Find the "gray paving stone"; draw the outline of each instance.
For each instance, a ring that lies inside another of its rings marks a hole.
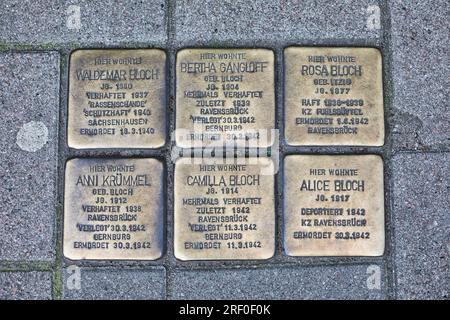
[[[95,268],[80,268],[79,270],[81,277],[80,286],[82,287],[78,290],[67,284],[72,282],[70,277],[74,275],[74,271],[69,269],[63,270],[64,274],[63,295],[64,299],[75,300],[73,299],[93,300],[104,299],[108,300],[123,299],[143,300],[152,299],[165,299],[166,273],[164,267],[156,267],[143,270],[131,269]]]
[[[445,0],[429,1],[414,0],[410,1],[397,1],[389,1],[391,13],[393,62],[392,60],[394,84],[394,105],[392,122],[393,128],[394,148],[404,150],[450,150],[450,116],[448,99],[449,95],[448,77],[449,73],[448,62],[448,35],[450,30],[448,18],[449,2]]]
[[[0,272],[0,300],[46,300],[52,298],[52,272]]]
[[[203,44],[213,45],[217,42],[229,42],[236,45],[242,45],[242,41],[260,46],[269,41],[282,42],[314,42],[322,40],[329,41],[362,40],[368,43],[377,44],[380,36],[380,30],[370,30],[367,26],[367,7],[379,3],[373,0],[343,1],[308,0],[307,1],[293,0],[254,1],[234,0],[187,0],[183,1],[177,1],[174,20],[177,44],[188,46]]]
[[[397,281],[397,296],[401,299],[448,299],[450,290],[449,273],[450,229],[450,216],[449,212],[450,204],[450,183],[449,179],[450,165],[450,153],[399,154],[393,158],[394,208],[392,215],[394,219],[394,237],[395,269]]]
[[[56,205],[56,193],[58,130],[59,96],[59,78],[60,70],[58,53],[20,53],[0,54],[0,108],[1,112],[0,127],[0,204],[0,260],[24,261],[29,260],[54,260],[54,243],[53,239]]]
[[[160,44],[166,41],[165,4],[165,0],[137,1],[126,1],[104,0],[100,1],[78,0],[71,0],[67,1],[53,0],[36,1],[30,0],[1,0],[0,5],[0,41],[8,43],[33,44],[88,43],[97,43],[117,45],[121,43],[136,42],[143,42],[151,44]],[[81,27],[78,29],[77,19],[70,19],[77,14],[67,9],[72,5],[79,6]]]
[[[381,299],[385,298],[386,283],[382,266],[380,266],[380,289],[368,289],[367,280],[373,271],[367,273],[369,265],[350,265],[344,266],[298,267],[287,268],[274,266],[273,268],[249,269],[218,270],[190,271],[176,270],[170,277],[169,281],[170,299],[176,299]]]
[[[375,45],[379,44],[381,33],[381,22],[378,27],[374,25],[369,28],[367,24],[373,13],[368,7],[376,6],[380,9],[379,1],[375,0],[346,0],[338,1],[316,0],[281,0],[281,9],[283,21],[283,38],[290,40],[308,40],[314,42],[321,40],[335,40],[338,45],[341,40],[345,43],[351,44],[360,41],[365,43]]]

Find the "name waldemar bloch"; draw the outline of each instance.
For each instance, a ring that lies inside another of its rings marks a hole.
[[[151,69],[143,69],[134,68],[130,69],[76,69],[76,76],[78,81],[95,81],[99,80],[116,81],[121,81],[148,80],[158,80],[160,76],[160,72],[159,68]]]

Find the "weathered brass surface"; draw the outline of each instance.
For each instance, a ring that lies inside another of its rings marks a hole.
[[[80,149],[87,148],[157,148],[164,145],[166,133],[165,116],[166,111],[165,66],[166,55],[164,51],[157,49],[109,49],[105,50],[77,50],[72,53],[70,60],[68,112],[68,143],[69,147]]]
[[[64,216],[64,254],[67,258],[75,260],[82,259],[94,259],[154,260],[162,256],[163,248],[164,209],[163,190],[163,166],[161,162],[155,159],[74,159],[67,162],[66,166]]]
[[[381,157],[374,155],[343,155],[333,156],[311,155],[290,155],[285,158],[284,167],[284,228],[285,232],[284,239],[285,252],[292,256],[383,256],[385,239],[383,177],[383,163]]]
[[[267,147],[272,144],[273,134],[269,131],[275,128],[274,58],[273,51],[265,49],[185,49],[178,52],[176,66],[176,144],[180,147],[186,148],[228,144],[235,144],[241,147]]]
[[[380,51],[374,48],[343,48],[321,47],[290,47],[285,50],[285,134],[288,145],[341,145],[382,146],[384,142],[383,92],[382,77],[382,60]]]
[[[274,164],[269,158],[228,159],[226,163],[222,160],[210,159],[181,158],[176,163],[175,169],[174,216],[174,248],[175,256],[181,260],[222,260],[267,259],[273,256],[275,248],[275,216],[274,193],[274,175],[264,175],[264,169]]]

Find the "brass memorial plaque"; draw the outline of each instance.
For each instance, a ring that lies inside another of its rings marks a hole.
[[[284,171],[285,188],[284,193],[284,240],[285,252],[292,256],[383,256],[385,239],[383,177],[383,163],[381,157],[374,155],[335,155],[331,156],[315,155],[290,155],[285,158]]]
[[[174,250],[176,258],[183,260],[221,260],[268,259],[274,255],[275,243],[274,169],[272,160],[267,158],[243,158],[222,160],[186,158],[181,158],[176,163],[175,169],[174,216]]]
[[[382,60],[380,51],[374,48],[343,48],[321,47],[290,47],[285,50],[285,134],[288,145],[342,145],[365,146],[382,146],[384,142],[384,131],[382,69]]]
[[[166,111],[165,66],[166,56],[164,51],[157,49],[109,49],[105,50],[77,50],[72,53],[70,63],[68,113],[68,143],[69,147],[80,149],[87,148],[157,148],[164,145],[166,133],[165,116]]]
[[[140,159],[77,159],[69,160],[66,165],[65,188],[64,233],[64,255],[71,260],[85,259],[95,259],[152,260],[160,258],[163,251],[163,223],[164,219],[163,180],[163,166],[161,162],[155,159],[144,158]]]
[[[185,49],[178,52],[176,67],[176,129],[175,136],[177,146],[185,148],[212,146],[222,146],[222,144],[232,144],[241,147],[267,147],[273,144],[274,134],[270,131],[275,128],[274,58],[273,51],[265,49]]]

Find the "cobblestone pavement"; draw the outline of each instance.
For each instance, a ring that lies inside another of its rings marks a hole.
[[[449,227],[450,117],[448,103],[448,21],[449,3],[444,0],[422,1],[393,1],[255,0],[114,1],[62,0],[1,0],[0,5],[0,170],[2,207],[0,211],[0,299],[239,299],[243,298],[304,299],[449,299]],[[265,261],[179,262],[173,255],[173,164],[170,159],[171,142],[156,150],[69,150],[66,140],[68,59],[71,51],[78,48],[144,48],[152,47],[165,49],[168,55],[169,92],[168,125],[170,132],[174,127],[175,89],[174,68],[176,51],[185,47],[262,47],[274,50],[276,58],[277,127],[283,133],[283,48],[293,45],[369,46],[379,48],[383,56],[386,138],[384,147],[288,147],[281,132],[280,150],[282,155],[294,153],[330,154],[337,153],[373,153],[383,156],[385,168],[386,251],[382,257],[287,257],[282,250],[282,178],[277,176],[277,248],[274,258]],[[62,256],[63,182],[65,160],[77,156],[152,156],[166,161],[167,214],[165,255],[157,261],[69,261]],[[370,285],[368,279],[375,274],[380,276],[380,286]],[[81,288],[70,281],[73,274],[81,275]]]

